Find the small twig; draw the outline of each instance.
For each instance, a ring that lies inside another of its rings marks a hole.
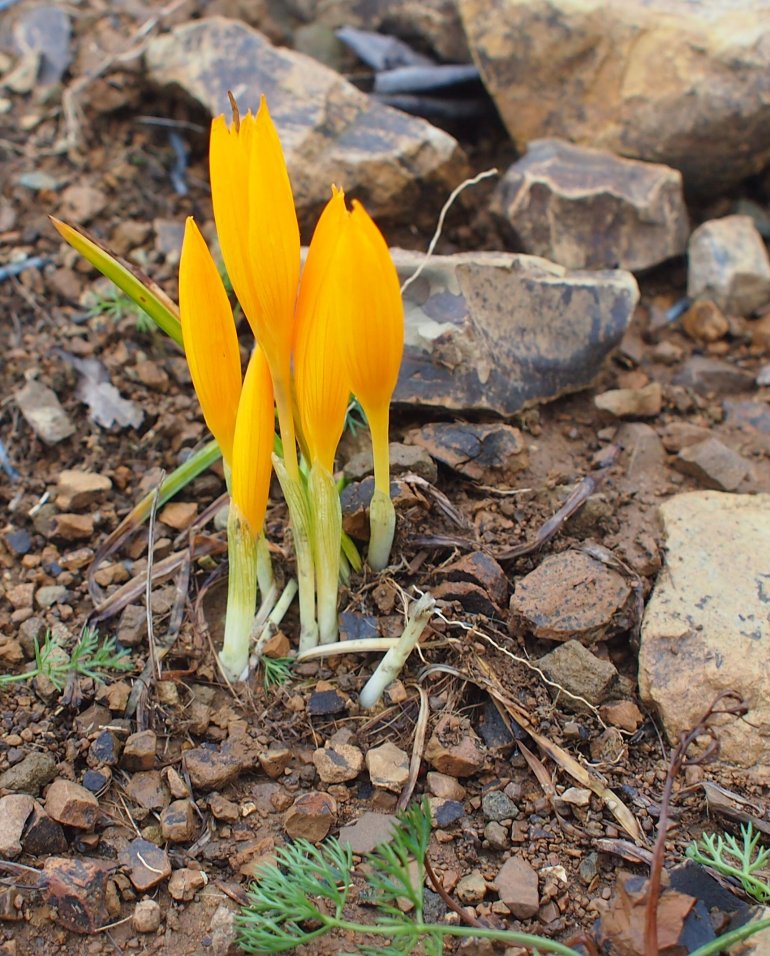
[[[467,911],[457,904],[447,892],[435,873],[426,854],[424,861],[425,872],[435,891],[450,910],[452,910],[460,919],[463,924],[469,926],[476,928],[484,928],[483,924],[475,917],[470,915]]]
[[[408,779],[399,797],[396,807],[397,811],[405,810],[408,805],[416,785],[421,767],[430,708],[428,695],[426,690],[418,683],[417,687],[420,697],[420,708],[417,721],[415,725],[409,774]]]

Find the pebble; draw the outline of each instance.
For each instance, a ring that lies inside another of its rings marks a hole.
[[[458,881],[455,890],[455,895],[462,904],[475,904],[480,902],[485,898],[487,891],[487,884],[482,874],[477,870],[473,870]]]
[[[171,867],[167,852],[148,840],[139,837],[132,840],[119,854],[120,863],[128,870],[129,879],[136,890],[145,892],[167,879],[171,873]]]
[[[93,704],[87,708],[75,717],[74,723],[74,727],[79,736],[90,737],[95,733],[99,733],[111,722],[111,714],[108,708],[97,704]]]
[[[173,871],[168,884],[168,892],[175,901],[189,901],[193,899],[196,892],[204,888],[208,882],[206,874],[200,870],[186,867]]]
[[[684,331],[691,339],[697,342],[709,343],[717,341],[725,337],[728,333],[730,327],[728,322],[721,310],[715,303],[707,299],[702,299],[693,303],[691,307],[684,313],[681,320]]]
[[[578,868],[578,873],[581,881],[587,885],[591,884],[597,876],[599,872],[599,857],[597,851],[591,851],[582,858]]]
[[[722,395],[753,391],[754,379],[751,373],[720,359],[704,356],[692,355],[673,378],[671,383],[689,388],[702,395]]]
[[[173,530],[180,531],[187,529],[197,515],[197,502],[190,502],[174,501],[166,505],[160,513],[158,517],[159,521]]]
[[[655,417],[660,414],[662,407],[662,389],[660,383],[652,382],[642,388],[623,388],[606,391],[595,396],[594,403],[597,409],[608,412],[619,418]]]
[[[336,784],[345,782],[355,779],[362,770],[364,763],[364,757],[362,752],[359,748],[349,744],[335,743],[330,742],[323,748],[317,749],[313,755],[313,762],[320,778],[326,784]]]
[[[68,846],[62,826],[47,815],[41,805],[35,801],[32,813],[28,819],[24,833],[22,843],[24,853],[29,855],[46,857],[52,854],[66,853]]]
[[[476,424],[459,422],[455,423],[431,423],[408,432],[406,436],[406,442],[423,447],[436,461],[473,480],[491,483],[497,480],[509,481],[514,474],[526,468],[528,464],[528,449],[520,430],[507,424]]]
[[[530,864],[523,859],[516,857],[512,857],[503,864],[495,879],[499,899],[508,907],[513,915],[520,919],[529,919],[537,914],[540,906],[537,874]]]
[[[110,776],[103,771],[89,769],[84,774],[82,780],[82,784],[86,789],[97,795],[110,781]]]
[[[500,850],[505,849],[509,844],[508,830],[500,823],[496,821],[491,821],[484,827],[484,838],[489,843],[492,848]]]
[[[143,899],[136,904],[132,918],[132,926],[135,932],[144,934],[149,933],[154,933],[159,929],[161,921],[161,908],[157,901],[149,899]]]
[[[300,795],[286,812],[283,821],[284,828],[288,836],[293,839],[303,838],[313,843],[318,843],[325,838],[336,821],[337,811],[337,802],[330,794],[318,791],[310,791]]]
[[[55,392],[44,384],[32,379],[25,384],[23,388],[15,393],[15,400],[23,416],[38,437],[46,444],[54,445],[72,436],[75,432],[75,426],[61,405]]]
[[[47,791],[45,801],[45,811],[54,820],[63,825],[85,830],[92,830],[96,822],[99,806],[98,801],[92,793],[80,785],[71,781],[60,778],[52,782]]]
[[[125,786],[126,794],[134,804],[147,810],[154,811],[159,811],[168,805],[169,795],[158,770],[134,772]]]
[[[17,556],[22,556],[26,554],[30,551],[32,544],[32,540],[29,532],[25,529],[14,529],[7,532],[3,537],[3,539],[10,550]]]
[[[346,698],[335,689],[316,691],[312,693],[308,702],[308,714],[312,717],[331,716],[335,716],[346,713],[347,703]]]
[[[94,527],[94,517],[89,514],[62,513],[55,516],[52,531],[52,537],[56,537],[68,542],[90,540],[93,535]]]
[[[465,777],[474,775],[481,770],[485,763],[486,755],[482,742],[467,720],[451,715],[445,715],[439,719],[425,749],[425,758],[433,769],[453,777]]]
[[[582,697],[590,704],[596,706],[604,702],[615,689],[620,681],[618,671],[610,661],[599,658],[577,641],[570,639],[539,659],[538,665],[549,680],[559,687],[549,687],[549,691],[558,698],[561,706],[568,710],[580,713],[588,710],[585,704],[574,698]],[[559,688],[566,690],[574,697],[561,693]]]
[[[85,226],[105,209],[107,202],[107,196],[98,188],[84,184],[73,184],[64,189],[60,195],[58,214],[66,220]]]
[[[746,316],[770,301],[770,258],[761,236],[751,218],[744,215],[731,215],[720,219],[704,222],[691,233],[688,246],[688,297],[695,299],[708,298],[715,302],[725,313]]]
[[[366,754],[366,765],[373,786],[399,793],[409,778],[409,755],[391,742],[387,742],[379,746],[371,749]]]
[[[514,819],[519,815],[519,811],[515,803],[503,792],[499,790],[492,790],[484,794],[482,798],[482,811],[486,820],[499,822],[506,819]]]
[[[43,899],[53,910],[52,916],[58,924],[82,936],[96,933],[111,920],[107,904],[107,894],[109,873],[114,867],[114,861],[106,861],[83,858],[67,858],[52,856],[45,860],[41,881],[44,888]]]
[[[451,826],[461,820],[465,815],[465,809],[463,803],[458,801],[435,797],[428,797],[431,813],[432,825],[435,827],[445,828]]]
[[[72,510],[77,511],[88,508],[101,501],[112,488],[112,482],[108,477],[96,473],[72,469],[65,469],[58,475],[55,504],[62,511],[67,512]]]
[[[107,766],[116,766],[119,761],[122,745],[116,734],[108,730],[103,730],[91,744],[89,748],[88,761],[92,767]]]
[[[600,716],[604,722],[630,733],[635,732],[645,719],[637,705],[632,700],[622,700],[603,705],[600,709]]]
[[[389,841],[396,822],[394,815],[377,813],[370,811],[365,811],[355,823],[341,828],[338,839],[342,846],[349,846],[353,854],[361,855],[371,852],[378,845]]]
[[[465,581],[473,583],[481,587],[498,607],[504,607],[508,594],[508,582],[505,572],[499,564],[491,555],[477,551],[465,555],[441,569],[440,573],[447,581]]]
[[[239,809],[237,804],[227,799],[220,794],[214,793],[208,799],[209,808],[215,819],[225,822],[232,823],[236,822],[239,818]]]
[[[26,822],[33,810],[36,801],[28,794],[11,794],[0,798],[0,858],[7,860],[15,859],[22,852],[22,835]]]
[[[572,806],[583,807],[587,807],[590,803],[591,791],[583,788],[569,787],[561,793],[560,798],[563,802]]]
[[[260,765],[265,774],[272,779],[277,779],[281,777],[291,761],[292,757],[292,753],[285,745],[274,744],[269,747],[267,751],[261,752],[258,757]]]
[[[147,614],[145,608],[137,605],[129,605],[124,608],[119,620],[117,631],[117,642],[124,646],[131,647],[140,644],[147,634]]]
[[[678,471],[693,476],[706,487],[722,491],[734,491],[748,474],[750,466],[747,460],[714,437],[710,437],[704,441],[687,446],[680,451],[674,463]]]
[[[197,830],[195,809],[191,800],[186,799],[172,801],[161,814],[160,822],[163,839],[172,843],[181,843],[193,841]]]
[[[154,767],[156,755],[157,737],[155,732],[151,730],[145,730],[130,735],[126,740],[123,752],[122,765],[126,770],[135,771],[149,771]]]
[[[426,776],[426,784],[429,791],[434,795],[440,798],[461,801],[465,799],[466,791],[456,778],[447,774],[435,771],[429,771]]]
[[[67,588],[61,585],[44,585],[35,592],[35,602],[41,608],[48,608],[52,607],[56,604],[64,603],[68,600],[70,593]]]

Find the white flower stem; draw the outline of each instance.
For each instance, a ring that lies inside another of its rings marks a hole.
[[[239,680],[245,678],[248,672],[250,634],[255,613],[257,594],[257,540],[253,535],[248,523],[236,505],[231,500],[228,517],[228,554],[229,560],[228,593],[224,641],[219,657],[220,666],[229,680]]]
[[[387,652],[363,689],[359,697],[359,703],[363,709],[370,709],[379,701],[386,687],[398,677],[409,655],[417,643],[433,612],[435,605],[434,599],[427,591],[413,606],[405,628],[396,645]]]
[[[296,560],[300,613],[300,651],[318,645],[318,626],[316,620],[315,582],[312,546],[312,523],[306,495],[300,480],[292,478],[289,474],[282,459],[273,454],[273,464],[287,504],[292,530]]]
[[[312,464],[309,480],[309,502],[313,518],[312,522],[319,634],[320,644],[330,644],[336,642],[338,635],[338,621],[337,612],[340,566],[340,545],[342,526],[340,499],[333,475],[317,461]]]
[[[383,571],[388,566],[395,530],[395,510],[390,495],[379,488],[375,487],[370,506],[370,538],[367,556],[367,562],[374,571]]]
[[[275,590],[275,582],[271,557],[268,543],[263,529],[260,533],[257,540],[257,578],[260,593],[263,595],[263,600],[272,592]]]

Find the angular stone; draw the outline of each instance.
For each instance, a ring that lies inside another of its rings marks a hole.
[[[732,394],[754,390],[754,379],[750,372],[722,360],[703,356],[693,355],[685,363],[681,370],[673,377],[673,384],[687,387],[702,395],[717,394],[717,395]]]
[[[103,211],[107,204],[108,199],[105,193],[96,187],[87,184],[75,183],[65,188],[60,195],[57,214],[68,221],[75,222],[82,226],[86,225]]]
[[[136,904],[132,918],[132,926],[135,932],[140,933],[154,933],[159,929],[161,921],[161,911],[160,906],[157,901],[149,899],[143,899]]]
[[[22,835],[25,825],[33,810],[35,802],[32,797],[26,794],[11,794],[0,798],[0,858],[6,860],[12,860],[19,856],[22,850]]]
[[[465,809],[463,803],[455,800],[451,800],[437,797],[429,797],[428,801],[431,813],[431,820],[433,828],[439,828],[444,829],[458,823],[465,815]]]
[[[123,752],[122,765],[125,769],[135,771],[150,771],[155,764],[157,741],[156,733],[151,730],[145,730],[130,735],[126,740]]]
[[[534,571],[518,581],[510,603],[510,627],[514,633],[525,631],[540,639],[563,641],[576,639],[586,644],[591,644],[627,630],[634,622],[635,602],[633,591],[620,574],[584,552],[568,551],[546,557]]]
[[[563,0],[459,0],[459,6],[473,58],[520,153],[531,139],[555,137],[640,159],[664,163],[682,171],[687,189],[719,193],[764,168],[770,160],[770,104],[767,84],[770,50],[766,41],[770,14],[762,0],[714,0],[708,4],[670,3],[665,0],[630,0],[609,4]]]
[[[675,461],[676,468],[683,473],[693,476],[706,487],[722,491],[734,491],[748,474],[750,466],[747,460],[715,438],[711,437],[701,442],[687,446],[680,451]]]
[[[323,717],[340,715],[346,712],[347,699],[335,689],[313,691],[307,705],[308,714],[312,717]]]
[[[50,753],[34,751],[25,756],[19,763],[10,767],[0,775],[0,789],[8,790],[15,793],[27,793],[35,796],[39,794],[42,788],[56,776],[56,761]]]
[[[770,566],[767,543],[770,538],[770,495],[734,495],[712,491],[684,493],[665,501],[660,509],[666,540],[666,566],[658,578],[643,618],[639,659],[639,684],[642,700],[658,712],[670,742],[696,724],[710,702],[725,689],[732,689],[749,704],[749,711],[744,720],[728,720],[719,726],[720,760],[748,767],[768,764],[770,757],[770,630],[768,622]]]
[[[606,723],[630,733],[634,733],[644,721],[644,716],[636,704],[630,700],[623,700],[604,705],[600,709],[600,715]]]
[[[184,530],[191,524],[197,513],[197,502],[180,502],[174,501],[166,505],[158,516],[160,521],[167,526],[175,530],[180,531]]]
[[[39,438],[48,445],[57,444],[74,434],[75,426],[61,405],[55,392],[47,386],[33,379],[27,382],[15,395],[16,402],[24,418]]]
[[[94,524],[93,516],[89,514],[62,513],[55,516],[53,522],[52,537],[56,537],[68,542],[88,540],[93,536]]]
[[[119,620],[117,632],[117,639],[120,644],[130,647],[138,645],[147,636],[147,614],[146,609],[138,605],[128,605],[124,609]]]
[[[498,822],[509,819],[513,820],[519,815],[519,811],[515,803],[503,792],[499,790],[486,792],[482,798],[482,811],[486,820]]]
[[[22,841],[23,853],[33,856],[41,856],[45,857],[55,854],[66,853],[68,846],[62,826],[47,815],[41,805],[35,800],[33,810],[27,822]]]
[[[429,771],[426,776],[426,784],[430,792],[437,797],[457,801],[465,800],[466,790],[455,777],[436,771]]]
[[[449,581],[467,581],[477,584],[485,590],[496,605],[503,607],[508,597],[508,582],[504,570],[492,556],[480,551],[468,553],[457,560],[440,569],[440,575]]]
[[[369,811],[365,811],[355,823],[341,828],[338,839],[342,846],[349,846],[353,854],[361,855],[371,852],[378,845],[389,841],[396,822],[395,816]]]
[[[405,352],[395,396],[397,402],[461,411],[485,411],[509,417],[527,407],[588,387],[602,367],[603,360],[620,342],[630,322],[639,294],[635,278],[625,271],[571,272],[547,260],[525,255],[501,253],[472,253],[433,257],[426,261],[420,253],[392,250],[402,283],[424,265],[419,277],[405,288]]]
[[[705,222],[693,231],[688,244],[688,295],[694,299],[710,299],[724,312],[731,315],[747,316],[770,301],[770,258],[761,236],[749,215],[732,215],[719,219]]]
[[[409,776],[409,757],[407,753],[389,741],[379,746],[372,748],[366,752],[366,765],[373,786],[400,793]]]
[[[444,715],[438,721],[425,749],[425,758],[433,769],[454,777],[465,777],[474,775],[483,767],[486,759],[485,750],[481,741],[467,720],[463,720],[452,715]]]
[[[197,829],[195,809],[191,800],[187,799],[173,801],[161,814],[160,821],[162,835],[165,840],[172,843],[179,843],[190,842],[194,839]]]
[[[480,615],[488,618],[497,616],[499,611],[485,590],[476,584],[466,581],[458,581],[454,582],[444,581],[431,589],[431,593],[440,606],[448,602],[460,604],[465,612],[469,614]]]
[[[98,801],[94,795],[79,784],[61,778],[54,781],[47,790],[45,802],[45,811],[54,820],[63,825],[84,830],[92,830],[95,824],[99,806]]]
[[[215,819],[230,823],[236,822],[239,818],[240,814],[238,805],[219,794],[214,793],[209,798],[208,802],[212,815]]]
[[[158,85],[180,87],[214,116],[229,111],[227,92],[232,89],[238,97],[242,114],[258,106],[257,93],[264,93],[282,140],[300,217],[314,216],[328,199],[331,183],[343,183],[346,190],[361,197],[370,213],[381,218],[401,218],[404,209],[430,208],[424,197],[429,190],[447,192],[462,178],[466,162],[455,139],[424,121],[385,106],[355,88],[338,73],[305,56],[288,49],[273,47],[264,35],[238,21],[214,16],[181,25],[149,42],[145,56],[149,80]]]
[[[128,870],[128,876],[134,888],[141,892],[145,892],[167,879],[171,873],[171,865],[166,851],[149,841],[138,837],[131,841],[119,855],[120,864]]]
[[[88,859],[74,859],[59,857],[50,857],[44,862],[42,880],[45,902],[53,908],[55,921],[71,931],[80,934],[94,934],[110,921],[107,901],[108,881],[109,873],[114,867],[114,862]]]
[[[284,828],[288,836],[293,839],[304,838],[316,844],[325,838],[336,821],[337,811],[337,803],[330,794],[316,791],[310,791],[300,795],[286,812],[283,819]]]
[[[495,880],[499,899],[506,905],[514,916],[520,919],[529,919],[537,914],[539,907],[538,876],[536,872],[526,860],[512,856],[504,864],[498,873]]]
[[[699,299],[686,311],[681,320],[683,330],[692,339],[697,342],[711,343],[721,339],[729,333],[730,325],[719,307],[709,299]]]
[[[455,889],[455,893],[459,901],[464,905],[480,903],[486,895],[487,891],[487,887],[485,879],[479,870],[473,870],[464,876],[459,880]]]
[[[168,892],[175,901],[191,901],[197,892],[205,887],[208,881],[205,873],[200,870],[186,867],[173,871],[168,884]]]
[[[660,383],[652,382],[641,388],[625,388],[609,390],[595,396],[594,403],[599,410],[606,411],[620,418],[656,417],[660,412],[662,407],[662,389]]]
[[[392,476],[407,473],[414,473],[433,484],[437,478],[437,468],[435,463],[423,448],[398,442],[390,442],[389,447],[390,469]],[[345,475],[352,481],[360,480],[373,474],[374,469],[371,448],[367,448],[352,457],[345,465]]]
[[[524,156],[508,168],[497,189],[492,208],[513,231],[517,248],[572,269],[626,269],[639,272],[685,252],[689,230],[688,216],[683,197],[681,173],[667,166],[620,158],[605,150],[596,150],[555,139],[531,140]]]
[[[471,479],[488,483],[511,480],[513,475],[527,467],[528,461],[527,447],[519,429],[505,424],[477,424],[457,422],[453,423],[432,423],[410,431],[406,436],[406,442],[421,446],[437,461]]]
[[[252,760],[240,747],[236,747],[229,743],[225,743],[218,748],[203,746],[185,752],[183,760],[193,787],[202,790],[219,790],[236,778],[242,771],[252,768]]]
[[[126,794],[133,803],[147,810],[160,811],[169,804],[169,794],[163,782],[159,770],[135,772],[125,787]]]
[[[362,770],[364,763],[364,757],[362,752],[359,748],[349,744],[329,742],[326,747],[317,749],[313,755],[313,762],[320,778],[324,783],[331,784],[343,783],[355,779]]]
[[[286,768],[292,760],[292,754],[290,749],[285,746],[278,744],[273,744],[265,751],[259,754],[258,758],[260,766],[267,776],[273,779],[277,779],[282,776]]]
[[[596,706],[604,702],[617,686],[619,681],[618,671],[610,661],[599,658],[577,641],[570,639],[539,659],[538,665],[549,680],[558,686],[549,686],[550,692],[558,698],[560,706],[575,712],[584,712],[590,709],[583,703],[575,698],[582,698],[590,704]],[[570,693],[566,694],[559,692],[562,688]]]
[[[116,734],[108,730],[103,730],[89,747],[88,760],[90,767],[108,766],[112,767],[117,765],[119,761],[122,745]]]
[[[108,477],[95,473],[69,469],[64,469],[58,476],[56,490],[57,494],[55,502],[57,507],[62,511],[78,511],[89,507],[102,500],[106,493],[112,489],[112,482]]]

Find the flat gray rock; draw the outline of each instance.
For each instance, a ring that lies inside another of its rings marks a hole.
[[[544,259],[521,254],[493,253],[465,253],[431,257],[418,277],[405,288],[405,353],[395,397],[396,402],[460,411],[492,412],[505,416],[589,386],[602,367],[605,357],[618,345],[629,324],[639,293],[635,278],[627,271],[571,272]],[[408,279],[426,259],[422,254],[401,250],[392,251],[402,281]]]
[[[57,444],[74,434],[75,426],[60,403],[56,393],[50,388],[37,380],[31,379],[15,395],[16,403],[26,421],[41,440],[49,445]]]
[[[717,695],[731,688],[747,702],[749,710],[744,720],[729,719],[719,726],[720,759],[743,766],[766,765],[770,759],[770,505],[770,494],[738,495],[707,491],[676,495],[660,507],[666,541],[666,565],[658,577],[642,623],[639,663],[639,684],[642,700],[657,711],[670,741],[674,743],[681,733],[694,726]]]
[[[526,155],[510,166],[496,190],[493,209],[512,232],[520,250],[546,258],[572,269],[598,269],[621,268],[633,271],[644,270],[685,252],[689,230],[688,216],[683,197],[681,172],[664,165],[620,158],[607,151],[577,146],[559,139],[543,139],[530,142]]]

